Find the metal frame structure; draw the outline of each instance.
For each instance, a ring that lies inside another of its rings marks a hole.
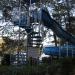
[[[12,45],[13,47],[15,42],[17,39],[17,46],[16,51],[19,55],[20,50],[21,51],[20,47],[20,43],[22,39],[25,40],[21,43],[25,44],[26,38],[24,37],[27,37],[27,42],[26,47],[24,44],[23,48],[24,47],[23,49],[26,49],[27,55],[27,59],[28,57],[28,53],[29,49],[28,51],[29,48],[34,48],[34,46],[36,50],[38,47],[40,51],[40,48],[42,44],[41,45],[42,39],[41,31],[42,33],[41,28],[41,26],[40,28],[41,24],[39,20],[38,23],[36,19],[34,19],[32,23],[30,22],[31,20],[30,16],[31,12],[31,8],[30,7],[32,6],[31,1],[32,0],[30,0],[30,4],[29,5],[25,5],[26,10],[25,8],[27,15],[27,23],[25,27],[23,27],[25,26],[21,27],[21,20],[20,18],[19,21],[18,25],[16,25],[12,24],[11,20],[12,22],[12,15],[10,19],[10,16],[9,18],[5,18],[4,16],[4,20],[3,23],[7,22],[6,23],[4,26],[1,26],[2,32],[1,36],[4,37],[9,37],[7,38],[13,39],[13,41],[11,45],[10,44],[10,54],[13,54],[13,51],[11,49],[12,49]],[[19,14],[18,14],[21,19],[21,13],[22,13],[21,10],[23,10],[22,7],[21,0],[19,0],[19,4],[18,8]],[[30,29],[31,27],[33,31],[32,31],[29,33],[28,33],[25,31]],[[11,0],[7,1],[9,2],[8,5],[9,6],[11,6]],[[36,29],[37,25],[39,29],[38,28],[38,32],[37,33]],[[14,31],[15,27],[19,27],[16,29],[19,29],[15,31],[15,29]],[[17,61],[19,61],[19,57],[18,55]],[[29,39],[32,39],[32,41],[29,41]],[[36,4],[35,6],[37,7]],[[40,2],[39,4],[41,4]],[[6,36],[5,35],[6,33]]]
[[[33,50],[34,46],[38,51],[37,47],[38,48],[40,49],[42,45],[42,43],[43,37],[44,39],[42,32],[44,31],[43,27],[44,28],[41,23],[41,22],[36,19],[38,18],[33,19],[33,22],[31,16],[33,15],[31,14],[33,10],[33,14],[35,14],[34,10],[31,9],[32,6],[36,7],[35,11],[36,10],[37,12],[37,9],[43,6],[44,6],[44,5],[43,5],[41,0],[39,1],[39,5],[38,7],[36,3],[33,3],[32,5],[32,0],[29,0],[29,4],[27,5],[28,4],[24,4],[24,8],[26,9],[22,9],[22,2],[21,1],[23,0],[19,0],[18,3],[19,4],[15,6],[12,4],[12,8],[14,6],[14,8],[17,7],[18,9],[18,14],[17,12],[18,16],[19,20],[18,18],[18,24],[14,23],[12,25],[12,23],[8,23],[12,21],[13,22],[11,17],[13,16],[9,17],[11,18],[4,19],[3,17],[4,20],[3,23],[6,22],[6,25],[2,26],[1,26],[0,30],[1,28],[2,32],[1,36],[4,37],[5,35],[4,36],[5,32],[7,34],[6,37],[8,37],[12,39],[14,39],[14,43],[16,39],[17,41],[17,49],[16,50],[18,51],[16,51],[19,55],[19,53],[22,49],[20,49],[20,44],[22,39],[24,41],[22,42],[24,46],[23,45],[24,49],[23,47],[24,50],[26,48],[27,55],[27,59],[29,56],[28,52],[31,47]],[[23,12],[25,16],[26,14],[26,22],[27,20],[26,25],[24,24],[25,25],[21,25],[21,21],[24,22],[25,20],[22,21],[21,19],[22,15]],[[8,5],[11,6],[11,0],[7,1],[9,2]],[[16,31],[14,30],[16,26],[18,26],[18,30]],[[25,46],[25,44],[26,38],[24,37],[27,37],[27,42]],[[67,48],[67,57],[68,55],[68,46]],[[59,53],[59,58],[61,55],[60,54],[60,50]],[[36,31],[36,30],[38,26],[38,31]],[[10,33],[10,31],[12,27],[12,31]],[[14,44],[12,43],[10,47]],[[19,61],[19,58],[16,60]],[[46,7],[46,3],[45,3],[45,7]],[[16,17],[13,18],[14,20],[15,18]],[[30,30],[32,31],[29,31]]]

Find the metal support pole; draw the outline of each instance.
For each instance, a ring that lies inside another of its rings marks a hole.
[[[68,58],[68,42],[66,42],[67,44],[67,55],[66,55]]]
[[[17,62],[19,65],[19,56],[20,44],[20,26],[19,28],[19,34],[18,38],[19,36],[18,41],[18,47],[17,54],[18,54],[17,58]],[[21,18],[21,0],[19,2],[20,5],[19,8],[19,17]],[[20,25],[21,20],[20,18],[19,21],[19,27]]]
[[[59,41],[59,60],[61,56],[61,49],[60,42],[60,38]]]

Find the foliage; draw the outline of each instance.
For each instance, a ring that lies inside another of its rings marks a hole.
[[[58,60],[57,58],[57,63],[53,63],[56,61],[54,61],[50,64],[44,63],[32,65],[30,64],[23,65],[19,65],[11,66],[13,65],[7,66],[1,65],[0,68],[0,75],[11,75],[9,74],[14,75],[48,75],[46,74],[51,75],[74,75],[72,74],[74,69],[75,69],[75,58],[71,58],[67,57],[69,58],[63,58]]]
[[[43,57],[42,60],[43,63],[50,64],[52,61],[50,57]]]
[[[28,64],[31,65],[36,65],[38,62],[39,61],[35,58],[29,57],[28,60]]]
[[[24,43],[23,45],[24,40],[13,40],[7,37],[2,37],[5,43],[3,43],[1,49],[2,47],[2,53],[10,53],[11,50],[12,53],[18,49],[21,50],[25,50]]]
[[[5,54],[4,53],[3,58],[1,62],[2,65],[10,65],[10,54]]]
[[[72,2],[74,1],[70,0],[71,1],[67,0],[61,2],[60,0],[53,1],[55,0],[53,0],[52,7],[53,5],[53,13],[52,14],[55,20],[60,23],[61,26],[65,26],[65,30],[68,30],[66,31],[74,35],[75,33],[75,24],[73,19],[72,21],[70,17],[75,17],[71,14],[73,14],[73,12],[71,12],[74,7],[74,4]],[[60,43],[63,44],[66,42],[63,40],[61,40]],[[73,24],[72,25],[72,23],[73,23]]]
[[[50,74],[48,75],[53,74],[51,75],[55,74],[56,70],[56,66],[54,65],[53,67],[53,64],[50,68],[50,65],[40,64],[42,65],[37,65],[29,66],[31,65],[19,66],[0,66],[0,75],[11,75],[9,74],[14,75],[43,75]],[[54,73],[54,71],[55,71],[55,72]]]
[[[61,60],[61,75],[72,75],[72,74],[75,64],[72,63],[75,61],[75,58],[67,57]]]

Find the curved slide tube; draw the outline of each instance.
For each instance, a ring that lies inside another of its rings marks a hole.
[[[63,39],[69,42],[74,45],[75,45],[75,37],[70,34],[64,30],[62,29],[61,25],[51,18],[49,12],[47,10],[43,9],[42,8],[42,12],[41,19],[44,25],[45,26],[50,29],[52,29],[52,30],[56,35],[62,39]],[[45,47],[43,50],[45,54],[50,55],[57,55],[58,57],[59,53],[59,48],[57,47],[58,48],[54,47],[48,47],[50,48]],[[29,26],[27,30],[26,27],[27,29],[26,24],[26,18],[24,16],[22,17],[21,18],[20,24],[19,21],[20,20],[14,21],[14,24],[19,26],[20,27],[25,28],[28,33],[31,32],[31,31],[32,30]],[[67,50],[62,50],[60,51],[62,56],[65,56],[67,52],[65,51]],[[71,56],[72,54],[72,50],[69,50],[68,52],[69,54],[67,55]],[[35,18],[35,17],[34,16],[34,18]],[[74,52],[75,54],[75,51]]]
[[[42,10],[42,18],[41,16],[44,26],[45,26],[50,29],[60,38],[65,40],[74,45],[75,45],[75,37],[71,35],[71,34],[66,31],[62,29],[61,25],[51,18],[48,11],[43,9]]]
[[[51,18],[49,14],[48,10],[46,10],[42,9],[42,18],[41,16],[43,23],[47,28],[52,29],[52,30],[58,37],[67,41],[71,43],[72,45],[72,46],[68,45],[68,52],[67,49],[67,45],[65,46],[61,46],[63,47],[59,49],[59,47],[45,47],[44,46],[43,51],[46,55],[50,55],[59,56],[59,52],[60,54],[60,56],[68,56],[66,55],[71,56],[73,56],[71,55],[75,56],[75,49],[74,51],[75,48],[75,37],[71,35],[71,34],[66,31],[62,29],[61,25]],[[74,46],[73,46],[73,45],[74,45]]]
[[[52,29],[52,30],[59,38],[63,39],[74,45],[75,45],[75,37],[66,31],[62,29],[61,25],[51,18],[49,12],[46,10],[45,9],[42,9],[42,16],[41,16],[41,19],[43,21],[44,26],[46,26],[47,28]],[[28,33],[28,31],[30,32],[29,30],[32,30],[30,26],[28,26],[28,28],[27,28],[27,25],[26,25],[27,23],[26,22],[27,22],[26,16],[21,17],[21,19],[19,23],[19,20],[16,21],[14,21],[14,24],[19,26],[19,27],[25,28]],[[37,16],[36,18],[38,18]],[[29,29],[27,30],[27,29]],[[35,17],[34,17],[35,18]]]
[[[61,55],[59,56],[63,56],[63,57],[68,55],[69,56],[75,56],[75,46],[73,46],[69,45],[68,50],[67,52],[67,46],[62,46],[61,48],[57,47],[45,47],[43,48],[43,52],[47,55],[57,56]],[[72,48],[72,49],[71,50],[71,48]]]

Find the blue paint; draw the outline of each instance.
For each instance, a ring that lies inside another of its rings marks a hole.
[[[67,56],[67,46],[62,46],[59,48],[59,47],[45,47],[43,48],[43,51],[46,55],[59,56],[59,52],[60,52],[60,56]],[[72,45],[68,45],[68,56],[72,56],[72,51],[73,51],[73,56],[75,56],[75,46],[72,46]],[[60,51],[59,51],[60,50]]]

